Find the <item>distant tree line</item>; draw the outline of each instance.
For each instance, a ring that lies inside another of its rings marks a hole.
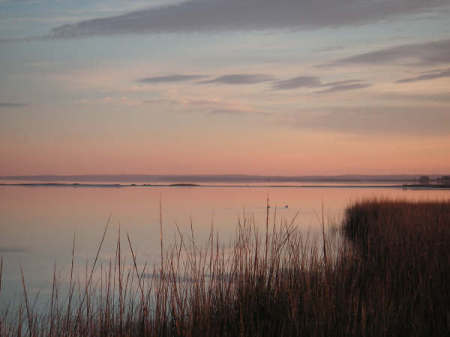
[[[450,185],[450,176],[445,175],[447,176],[442,176],[435,179],[435,182],[438,184],[446,185]],[[418,178],[420,184],[427,185],[432,183],[433,181],[429,176],[423,175]]]

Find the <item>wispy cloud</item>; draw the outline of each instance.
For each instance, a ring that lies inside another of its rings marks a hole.
[[[332,85],[328,88],[317,92],[319,94],[324,94],[337,92],[355,90],[360,89],[367,88],[371,86],[371,84],[365,83],[355,83],[351,84],[342,84]]]
[[[287,90],[301,88],[313,88],[322,86],[321,80],[317,77],[313,76],[299,76],[297,77],[285,80],[281,80],[277,82],[274,84],[274,88],[280,90]]]
[[[438,70],[425,73],[418,76],[399,80],[398,79],[397,83],[407,83],[421,81],[450,77],[450,69],[445,69],[447,70]]]
[[[142,9],[121,15],[86,20],[57,27],[52,30],[50,36],[57,38],[65,38],[96,35],[139,33],[213,31],[277,29],[295,27],[312,28],[331,27],[369,23],[401,15],[417,13],[449,5],[439,0],[381,0],[377,1],[357,0],[281,0],[277,1],[261,0],[189,0],[178,4],[174,4],[162,7]]]
[[[11,102],[0,102],[0,108],[18,108],[26,106],[28,104],[23,103]]]
[[[228,75],[223,75],[210,80],[199,82],[205,84],[215,84],[213,83],[220,84],[239,85],[252,84],[256,84],[275,80],[274,77],[270,75],[260,74],[230,74]]]
[[[25,253],[26,251],[26,249],[17,247],[10,247],[0,246],[0,253]]]
[[[410,102],[412,101],[426,103],[431,103],[429,102],[446,104],[450,103],[450,91],[448,92],[423,94],[425,93],[407,93],[391,92],[387,92],[376,95],[379,98],[383,100],[406,102]]]
[[[225,103],[224,106],[210,109],[207,113],[210,115],[214,115],[219,116],[219,115],[240,116],[246,115],[259,116],[263,116],[265,117],[271,115],[272,113],[267,111],[259,110],[252,107],[245,106],[239,107],[227,107]]]
[[[195,113],[199,113],[211,116],[237,116],[235,117],[244,116],[252,116],[256,117],[269,115],[270,113],[256,107],[252,104],[238,100],[219,98],[201,99],[203,98],[193,98],[189,96],[185,97],[176,94],[175,96],[161,99],[154,99],[145,101],[145,103],[152,104],[157,104],[169,105],[173,107],[179,107],[181,111]]]
[[[208,112],[212,115],[240,115],[248,113],[248,111],[244,110],[237,109],[223,108],[219,108],[217,109],[213,109]]]
[[[287,122],[301,128],[329,130],[336,132],[341,132],[351,134],[372,134],[395,135],[410,135],[414,136],[423,135],[432,135],[449,136],[450,114],[446,107],[431,107],[428,105],[417,105],[400,106],[387,105],[369,106],[337,107],[331,108],[328,112],[322,111],[316,113],[300,112],[291,120]]]
[[[326,88],[315,92],[319,94],[324,94],[342,91],[346,91],[360,89],[368,87],[372,85],[358,80],[347,80],[331,82],[323,82],[319,77],[313,76],[300,76],[285,80],[281,80],[274,83],[273,88],[277,90],[289,90],[303,88]]]
[[[211,79],[199,81],[195,83],[202,84],[244,85],[248,85],[272,82],[272,88],[276,90],[290,90],[304,88],[320,88],[323,89],[315,93],[322,94],[366,88],[372,85],[359,80],[346,80],[331,82],[323,82],[318,76],[298,76],[293,78],[282,80],[277,80],[274,76],[266,74],[226,74],[228,75],[217,76]],[[209,77],[208,75],[197,75],[173,74],[173,75],[150,77],[143,78],[136,80],[140,83],[149,84],[173,83],[194,81]],[[223,112],[220,108],[218,113]]]
[[[176,74],[172,74],[174,75],[161,76],[149,77],[138,79],[138,82],[142,83],[153,84],[167,83],[184,82],[196,80],[201,79],[206,77],[208,76],[202,75],[194,75]]]
[[[401,45],[360,54],[346,58],[341,59],[325,66],[345,65],[346,64],[367,64],[371,65],[384,64],[389,64],[397,62],[428,66],[450,63],[450,39],[442,40],[423,43]]]

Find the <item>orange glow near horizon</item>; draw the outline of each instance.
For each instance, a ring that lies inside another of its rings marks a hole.
[[[2,164],[0,175],[24,175],[47,174],[73,175],[90,174],[245,174],[268,175],[320,175],[355,174],[445,174],[450,172],[450,158],[447,154],[450,144],[450,139],[424,140],[411,138],[401,139],[356,136],[352,138],[335,134],[324,133],[299,134],[291,130],[290,133],[271,134],[264,138],[255,138],[252,134],[239,137],[226,139],[217,138],[213,141],[201,137],[184,139],[179,143],[176,138],[151,147],[152,142],[133,144],[130,140],[119,146],[110,146],[106,145],[92,146],[85,144],[68,147],[64,144],[58,144],[38,147],[18,146],[4,149],[1,154],[2,158],[14,158]]]

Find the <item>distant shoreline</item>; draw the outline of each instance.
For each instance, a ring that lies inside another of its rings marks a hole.
[[[138,184],[134,183],[130,184],[123,184],[119,183],[109,184],[75,183],[41,183],[0,183],[0,187],[5,186],[30,187],[59,187],[82,188],[131,188],[135,187],[154,188],[169,188],[173,187],[184,188],[319,188],[340,188],[344,189],[353,188],[383,188],[421,190],[450,190],[450,186],[446,185],[430,185],[408,184],[384,185],[359,185],[351,184],[345,185],[321,184],[293,185],[266,185],[244,184],[202,184],[184,183],[162,184],[145,184],[147,183]]]
[[[27,182],[34,183],[38,182],[43,183],[94,183],[96,184],[101,182],[107,184],[117,183],[130,184],[135,183],[144,184],[163,184],[186,183],[205,184],[212,183],[235,184],[242,184],[265,183],[271,184],[286,183],[346,183],[350,184],[357,183],[415,184],[419,183],[419,179],[421,175],[402,174],[370,175],[351,174],[345,175],[305,175],[301,176],[263,175],[225,174],[220,175],[210,174],[196,174],[174,175],[168,174],[156,175],[122,174],[104,175],[100,174],[98,175],[28,175],[0,176],[0,181],[4,181]],[[448,174],[431,174],[426,177],[433,181]]]

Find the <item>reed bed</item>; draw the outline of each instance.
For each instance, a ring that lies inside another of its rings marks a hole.
[[[342,229],[343,235],[348,239],[337,246],[324,229],[319,245],[290,222],[285,221],[269,223],[269,215],[262,231],[249,219],[244,219],[238,223],[235,239],[231,247],[223,245],[212,230],[207,244],[196,243],[194,235],[180,235],[166,251],[161,244],[161,264],[151,268],[139,262],[133,248],[131,236],[118,234],[115,258],[106,267],[97,263],[105,233],[100,243],[95,261],[86,270],[83,282],[77,280],[71,268],[67,296],[61,296],[56,275],[54,278],[48,313],[35,313],[27,295],[26,280],[22,278],[24,301],[17,311],[4,312],[0,316],[0,336],[6,336],[215,336],[446,336],[450,330],[449,287],[450,253],[450,201],[420,203],[382,200],[370,200],[353,204],[347,210]],[[123,263],[124,249],[131,255],[132,264]],[[3,262],[0,260],[0,281]]]

